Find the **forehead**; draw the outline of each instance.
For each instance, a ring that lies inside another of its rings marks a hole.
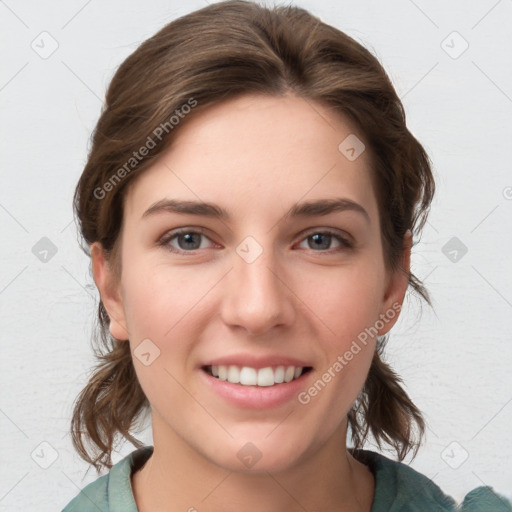
[[[261,214],[277,207],[287,207],[300,199],[308,200],[320,197],[344,197],[363,204],[370,214],[377,214],[371,176],[369,151],[363,150],[362,136],[350,121],[325,105],[293,96],[246,95],[220,103],[197,112],[177,128],[171,147],[148,169],[137,178],[130,188],[125,199],[125,214],[140,216],[151,204],[165,197],[218,202],[229,210],[231,206],[239,211],[257,209]]]

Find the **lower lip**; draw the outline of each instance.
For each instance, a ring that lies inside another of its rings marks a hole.
[[[278,407],[292,400],[297,398],[298,394],[305,388],[305,381],[312,372],[312,369],[298,378],[287,383],[276,384],[272,386],[247,386],[239,384],[234,384],[227,381],[223,381],[210,375],[201,368],[200,372],[213,391],[235,406],[242,408],[255,409],[265,409]]]

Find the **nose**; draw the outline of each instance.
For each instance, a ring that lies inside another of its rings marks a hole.
[[[292,325],[295,317],[295,310],[293,302],[293,294],[288,284],[282,268],[278,266],[270,251],[264,251],[256,260],[249,263],[235,253],[232,271],[226,276],[227,280],[222,301],[221,315],[225,323],[230,326],[243,328],[252,335],[261,335],[269,331],[274,327]]]

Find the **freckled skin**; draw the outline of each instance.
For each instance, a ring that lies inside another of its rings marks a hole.
[[[214,106],[183,123],[171,148],[133,184],[127,193],[121,237],[122,278],[115,283],[98,243],[92,249],[94,276],[111,319],[111,334],[119,339],[128,339],[133,351],[146,338],[159,347],[160,355],[147,367],[134,357],[136,373],[152,408],[154,455],[132,481],[139,510],[237,510],[304,510],[370,510],[374,487],[372,473],[346,452],[346,415],[363,386],[377,341],[373,339],[305,406],[295,399],[281,406],[261,411],[237,408],[207,388],[199,366],[210,358],[241,352],[255,355],[284,354],[310,361],[313,369],[308,381],[311,386],[347,350],[360,333],[405,296],[407,275],[385,268],[379,224],[379,214],[370,174],[368,150],[352,162],[339,152],[338,146],[350,133],[358,133],[353,125],[323,106],[291,96],[277,97],[247,95]],[[229,211],[230,221],[167,212],[140,218],[151,205],[164,198],[212,202]],[[296,202],[343,197],[364,207],[370,219],[353,210],[305,219],[283,219],[285,212]],[[263,251],[251,264],[237,254],[236,247],[250,235]],[[248,441],[254,444],[263,456],[251,469],[244,466],[236,455]],[[178,228],[201,228],[205,236],[195,235],[200,242],[190,251],[183,236],[169,239],[170,232]],[[353,241],[353,248],[345,247],[335,238],[321,240],[320,250],[313,244],[312,235],[329,229]],[[398,318],[398,314],[378,332],[384,335]],[[409,253],[406,249],[402,267],[409,268]]]

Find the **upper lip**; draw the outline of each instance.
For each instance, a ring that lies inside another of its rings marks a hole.
[[[286,356],[272,355],[258,357],[253,355],[245,354],[235,354],[233,355],[220,357],[209,360],[200,366],[226,366],[235,365],[241,367],[249,367],[259,369],[269,367],[286,366],[305,367],[309,367],[313,366],[309,362]]]

